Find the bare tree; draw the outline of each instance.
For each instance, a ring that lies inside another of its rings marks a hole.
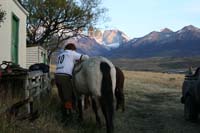
[[[58,47],[61,42],[75,36],[79,35],[82,31],[86,29],[91,25],[95,25],[98,21],[101,15],[102,17],[106,10],[106,9],[100,7],[101,1],[102,0],[19,0],[19,1],[26,9],[30,14],[29,14],[27,22],[27,43],[30,44],[37,44],[45,46],[49,51],[48,57],[49,56],[50,57],[53,51],[55,51]]]

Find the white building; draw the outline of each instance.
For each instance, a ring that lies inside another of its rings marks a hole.
[[[5,60],[8,61],[12,61],[15,63],[19,64],[20,66],[25,68],[26,66],[26,19],[28,15],[28,13],[20,4],[17,0],[0,0],[1,8],[6,11],[6,18],[4,22],[4,23],[1,24],[0,31],[0,63]]]
[[[30,65],[37,63],[45,63],[46,65],[47,61],[47,50],[40,46],[39,46],[31,45],[33,46],[29,46],[27,47],[27,51],[26,55],[27,61],[26,68],[29,68]]]

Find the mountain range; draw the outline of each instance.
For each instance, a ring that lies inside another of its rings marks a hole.
[[[79,52],[93,56],[99,55],[104,56],[111,58],[139,58],[162,57],[182,57],[195,56],[200,55],[200,29],[194,26],[190,25],[185,27],[175,32],[167,28],[160,31],[153,31],[143,37],[130,39],[128,37],[126,34],[119,30],[108,30],[101,33],[101,31],[96,32],[89,37],[81,37],[74,39],[67,40],[72,41],[76,43],[77,48]]]
[[[131,40],[124,44],[120,47],[116,49],[114,49],[107,54],[107,56],[115,58],[139,58],[160,57],[178,57],[195,56],[200,55],[200,29],[191,25],[189,25],[175,32],[171,30],[166,28],[159,32],[155,31],[152,32],[144,36],[145,37],[131,39]]]
[[[91,30],[90,33],[89,32],[88,36],[80,36],[66,40],[67,41],[63,44],[71,43],[69,42],[75,43],[78,51],[82,53],[87,54],[90,56],[105,55],[107,55],[110,50],[115,49],[121,46],[130,40],[128,36],[126,34],[119,30],[107,30],[102,33],[102,32],[98,30],[91,33]]]

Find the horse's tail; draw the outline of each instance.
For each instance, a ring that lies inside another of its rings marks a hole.
[[[112,133],[114,128],[113,125],[114,106],[113,103],[114,102],[113,95],[112,84],[111,73],[111,69],[107,62],[101,62],[100,65],[100,69],[102,73],[102,77],[101,90],[101,97],[100,99],[102,110],[106,120],[107,132],[108,133]]]

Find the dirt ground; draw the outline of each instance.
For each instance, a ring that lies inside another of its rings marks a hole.
[[[183,104],[180,103],[181,91],[181,87],[183,79],[183,75],[176,75],[153,73],[133,72],[127,71],[125,72],[126,78],[125,87],[126,105],[126,109],[125,113],[116,113],[115,120],[115,131],[118,133],[126,132],[127,133],[200,133],[200,122],[196,123],[193,123],[185,121],[183,115]]]

